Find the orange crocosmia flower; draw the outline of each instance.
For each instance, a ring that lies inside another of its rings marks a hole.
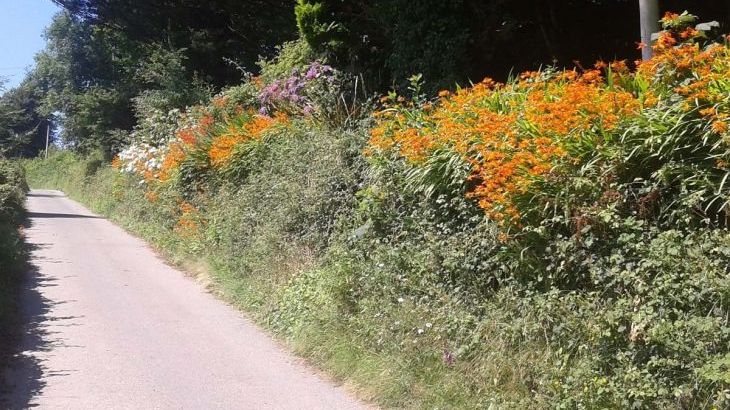
[[[445,150],[453,153],[470,166],[469,193],[492,219],[518,224],[521,216],[518,208],[522,194],[529,194],[536,182],[556,180],[566,168],[582,162],[580,147],[584,139],[592,139],[591,143],[600,144],[606,132],[616,129],[622,122],[639,114],[640,110],[679,98],[681,107],[692,115],[699,114],[713,132],[726,136],[730,129],[730,106],[727,101],[727,79],[730,75],[730,48],[727,44],[701,47],[694,40],[698,34],[695,29],[679,29],[664,31],[656,42],[652,59],[637,63],[636,73],[632,75],[625,61],[614,61],[610,65],[612,87],[608,87],[604,74],[610,75],[604,63],[596,63],[596,70],[552,72],[529,72],[521,74],[515,82],[508,84],[485,82],[461,89],[452,94],[441,93],[438,104],[428,110],[394,107],[378,115],[366,151],[368,155],[391,151],[416,166],[435,152]],[[621,88],[626,80],[640,79],[648,84],[648,89],[633,93]],[[676,14],[667,14],[664,19],[671,24],[678,23]]]
[[[180,215],[176,225],[174,228],[175,232],[184,237],[191,237],[196,234],[200,227],[198,210],[190,203],[184,201],[180,203]]]
[[[159,181],[166,181],[170,179],[173,170],[178,168],[185,158],[186,154],[183,145],[179,142],[172,142],[169,146],[160,168],[159,177]]]
[[[214,139],[209,150],[209,156],[211,163],[214,167],[221,167],[227,164],[229,159],[232,157],[235,146],[245,139],[243,136],[231,133],[219,136]]]
[[[727,132],[729,127],[727,122],[723,121],[714,121],[711,126],[712,130],[716,133],[721,134],[723,134]]]
[[[213,98],[211,102],[213,106],[220,109],[225,108],[228,102],[228,97],[224,95],[220,95]]]
[[[629,69],[627,64],[625,60],[616,60],[610,63],[611,70],[615,72],[621,74],[625,74],[629,72]]]
[[[199,123],[199,127],[202,132],[207,132],[210,128],[215,122],[215,120],[213,116],[207,113],[200,118]]]
[[[156,192],[152,191],[149,191],[145,192],[145,197],[148,201],[152,203],[156,203],[159,199],[159,195]]]
[[[686,40],[691,39],[696,37],[700,34],[699,31],[694,28],[690,27],[681,32],[679,35],[681,39]]]
[[[194,129],[190,128],[181,128],[176,132],[176,136],[187,145],[191,146],[195,144],[197,140],[197,137]]]
[[[186,201],[181,201],[179,205],[180,213],[182,215],[186,215],[191,214],[197,212],[197,210],[195,206],[190,203]]]
[[[244,126],[245,131],[253,137],[257,137],[274,125],[276,122],[273,118],[266,116],[261,115],[257,115]]]
[[[702,116],[710,117],[714,117],[715,116],[717,112],[715,107],[707,107],[709,108],[704,108],[699,111]]]
[[[468,89],[460,89],[454,94],[442,97],[439,105],[428,111],[421,110],[421,117],[407,116],[397,111],[389,117],[381,117],[377,125],[371,132],[368,153],[394,150],[410,163],[418,164],[436,150],[447,149],[459,155],[463,161],[471,166],[472,175],[468,178],[476,184],[468,195],[476,200],[490,217],[499,221],[519,221],[520,215],[513,201],[515,197],[526,193],[537,180],[548,178],[555,167],[569,158],[564,144],[596,129],[611,130],[623,119],[636,114],[640,105],[637,99],[630,93],[617,88],[608,90],[599,70],[589,70],[582,75],[574,71],[566,71],[546,80],[540,72],[524,73],[516,83],[507,85],[491,82],[479,83]]]
[[[224,134],[214,137],[209,150],[209,156],[212,166],[219,168],[225,166],[232,157],[236,146],[239,144],[249,141],[261,139],[268,130],[277,125],[288,123],[289,119],[285,114],[278,114],[273,117],[250,113],[252,116],[246,123],[241,126],[234,124],[230,124]]]
[[[251,77],[251,80],[254,85],[259,89],[262,89],[265,85],[264,79],[259,76],[253,76],[255,77]]]
[[[660,20],[662,23],[667,24],[672,22],[678,19],[681,16],[678,14],[673,12],[667,11]]]

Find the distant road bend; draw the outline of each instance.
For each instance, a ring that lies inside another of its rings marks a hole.
[[[342,389],[323,379],[279,346],[231,307],[214,298],[197,283],[164,263],[145,243],[55,191],[34,190],[29,194],[28,207],[31,225],[26,231],[35,270],[30,273],[22,294],[24,333],[19,353],[4,374],[10,383],[2,408],[20,409],[32,407],[46,409],[352,409],[367,408]]]

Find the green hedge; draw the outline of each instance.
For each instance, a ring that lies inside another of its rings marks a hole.
[[[20,252],[19,252],[21,240],[18,230],[23,216],[24,204],[27,187],[23,170],[16,164],[7,160],[0,159],[0,272],[8,272],[10,268],[18,263]]]
[[[0,158],[0,368],[4,368],[6,359],[12,350],[17,333],[17,301],[18,289],[25,260],[25,255],[21,231],[21,225],[24,215],[24,205],[27,186],[23,170],[16,163]]]
[[[530,184],[532,195],[516,196],[528,217],[513,225],[487,216],[470,193],[482,181],[468,168],[481,160],[463,161],[443,146],[409,162],[385,149],[364,156],[373,120],[365,114],[342,121],[324,121],[323,108],[310,117],[291,113],[285,127],[276,127],[232,151],[226,168],[212,166],[212,144],[228,139],[232,119],[252,116],[225,112],[226,103],[240,102],[230,92],[200,108],[198,134],[187,156],[164,178],[155,178],[149,155],[166,151],[139,144],[113,167],[66,152],[25,164],[34,186],[61,189],[140,235],[194,271],[208,272],[216,290],[337,378],[353,383],[363,395],[391,408],[730,408],[730,235],[727,216],[730,100],[730,50],[687,45],[661,54],[635,74],[606,67],[607,113],[613,115],[617,86],[638,111],[609,129],[591,126],[582,131],[600,145],[573,145],[579,155]],[[524,76],[522,88],[482,84],[430,103],[420,98],[414,79],[415,102],[388,97],[404,110],[385,110],[378,117],[403,122],[406,132],[393,137],[407,148],[426,146],[419,137],[433,125],[423,122],[438,104],[466,114],[460,121],[486,114],[470,111],[491,104],[497,112],[505,107],[504,92],[515,101],[538,101],[543,110],[546,98],[528,98],[537,79],[580,78],[548,70]],[[715,80],[692,87],[711,95],[713,103],[678,96],[678,87],[713,74]],[[590,112],[594,105],[595,80],[569,87]],[[494,121],[484,121],[462,138],[485,137]],[[685,49],[693,53],[692,65],[704,74],[688,75],[684,63]],[[551,101],[563,101],[559,109],[569,109],[561,83]],[[237,89],[238,97],[248,96],[255,83]],[[508,145],[504,157],[510,160],[519,150]],[[317,101],[336,101],[331,90]],[[533,127],[527,127],[523,138],[532,138]],[[462,104],[471,93],[480,98]],[[640,96],[659,100],[638,102]],[[437,143],[444,133],[432,134]]]

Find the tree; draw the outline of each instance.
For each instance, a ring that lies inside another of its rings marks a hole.
[[[429,0],[415,2],[406,0],[359,0],[344,2],[337,0],[299,0],[296,7],[297,22],[301,34],[315,50],[321,50],[342,65],[369,72],[373,80],[382,86],[405,85],[412,74],[422,72],[431,89],[481,80],[485,75],[503,79],[513,70],[536,69],[546,64],[569,66],[576,60],[592,62],[598,59],[634,58],[637,37],[630,19],[639,14],[628,2],[619,0],[457,0],[448,2]]]
[[[110,157],[122,144],[138,122],[135,113],[153,108],[162,111],[197,103],[213,89],[238,83],[241,78],[240,66],[253,71],[260,56],[272,55],[277,44],[292,37],[295,30],[292,7],[286,0],[259,0],[244,2],[225,0],[206,1],[198,0],[56,0],[66,10],[58,15],[46,31],[47,47],[37,56],[35,74],[44,93],[41,112],[54,118],[60,125],[62,139],[80,151],[100,148]]]
[[[0,98],[0,155],[14,157],[32,157],[37,156],[39,152],[45,148],[45,135],[52,123],[38,112],[42,97],[39,92],[40,91],[33,77],[27,77],[20,85],[4,93]]]
[[[200,79],[217,86],[231,85],[240,81],[240,73],[234,65],[225,63],[231,61],[253,72],[260,56],[269,57],[273,55],[276,46],[297,36],[293,10],[290,0],[144,0],[53,0],[75,17],[95,27],[106,27],[120,32],[132,40],[146,44],[165,44],[169,50],[185,50],[189,74],[196,73]]]
[[[38,86],[44,93],[43,102],[39,110],[44,116],[53,116],[62,128],[62,138],[69,144],[80,150],[100,148],[111,154],[114,143],[107,138],[115,130],[131,130],[134,124],[134,117],[130,99],[139,93],[140,87],[133,78],[138,62],[144,55],[140,47],[116,31],[101,27],[93,27],[67,13],[59,13],[46,31],[47,48],[36,56],[36,68],[31,75],[36,78]]]

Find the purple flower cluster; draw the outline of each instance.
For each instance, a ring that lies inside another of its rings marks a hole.
[[[332,67],[328,65],[325,65],[315,61],[316,62],[312,62],[306,71],[304,78],[309,81],[325,76],[328,80],[331,79],[334,71]]]
[[[333,71],[332,67],[317,62],[313,62],[303,70],[293,70],[291,76],[287,78],[274,81],[263,88],[259,95],[259,101],[261,105],[259,112],[265,115],[275,108],[285,106],[300,108],[305,114],[310,114],[314,109],[312,102],[304,93],[306,89],[310,84],[319,79],[323,79],[330,83],[333,81]]]

